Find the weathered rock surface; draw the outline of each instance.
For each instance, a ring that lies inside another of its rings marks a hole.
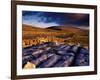
[[[76,45],[70,45],[60,44],[59,42],[59,45],[53,42],[45,42],[47,43],[40,44],[38,45],[25,48],[22,49],[22,57],[23,69],[27,63],[28,62],[29,62],[35,65],[37,69],[38,68],[44,68],[57,67],[61,67],[76,66],[88,66],[89,64],[89,50],[80,46]]]

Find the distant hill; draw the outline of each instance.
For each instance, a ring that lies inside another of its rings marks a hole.
[[[63,29],[53,26],[51,27],[46,28],[46,29],[57,30],[61,30]]]
[[[51,29],[49,28],[54,29],[78,29],[89,30],[89,27],[87,26],[79,26],[69,25],[66,25],[62,26],[51,26],[46,29]]]
[[[29,31],[36,30],[40,30],[41,29],[42,31],[42,28],[41,28],[34,26],[23,24],[22,26],[22,30],[25,31]]]
[[[23,31],[27,31],[40,30],[56,30],[61,31],[59,30],[65,31],[69,31],[67,32],[71,31],[75,32],[84,31],[88,31],[88,28],[82,27],[76,27],[68,25],[64,26],[53,26],[46,28],[42,28],[35,26],[34,26],[24,24],[22,25],[23,27],[22,26]]]
[[[80,33],[84,33],[84,32],[88,33],[89,31],[89,29],[84,27],[76,27],[68,25],[64,26],[54,26],[46,28],[47,29],[56,30],[60,31],[64,31],[65,32],[66,31],[67,32]]]
[[[53,26],[46,28],[41,28],[34,26],[23,24],[22,27],[23,25],[22,30],[25,32],[29,31],[27,32],[31,31],[29,32],[33,31],[38,32],[62,32],[67,33],[65,32],[69,33],[69,32],[81,34],[83,34],[87,33],[85,34],[89,33],[89,30],[84,28],[85,27],[76,27],[68,25],[62,26]]]

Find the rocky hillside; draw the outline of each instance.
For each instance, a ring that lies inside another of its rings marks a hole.
[[[69,45],[71,44],[67,45],[62,43],[48,42],[47,42],[33,46],[24,48],[22,50],[23,54],[22,52],[22,63],[23,63],[22,67],[25,68],[27,65],[27,69],[29,65],[29,68],[46,68],[57,67],[62,67],[77,66],[88,66],[89,64],[89,50],[85,48],[80,46],[81,45]],[[33,67],[32,66],[30,67],[30,65],[33,65]]]

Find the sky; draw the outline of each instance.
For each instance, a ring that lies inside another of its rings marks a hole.
[[[75,13],[67,13],[53,12],[48,12],[34,11],[22,11],[22,23],[24,24],[31,25],[37,27],[45,28],[53,26],[60,26],[69,25],[82,26],[89,27],[89,14]]]

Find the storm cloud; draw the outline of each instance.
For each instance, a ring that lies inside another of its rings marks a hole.
[[[84,26],[88,27],[89,25],[89,14],[75,13],[62,13],[58,12],[60,13],[56,12],[48,12],[34,11],[22,11],[22,20],[23,24],[33,25],[37,26],[41,27],[39,26],[46,27],[54,26],[69,25]]]

